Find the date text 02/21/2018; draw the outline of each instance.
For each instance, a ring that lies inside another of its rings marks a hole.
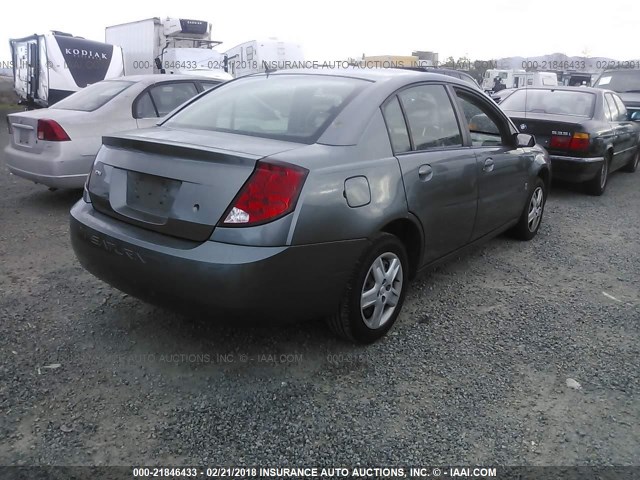
[[[589,61],[585,60],[565,61],[546,61],[526,60],[521,62],[521,68],[528,70],[593,70],[640,69],[640,60],[621,61],[607,60],[601,60]]]

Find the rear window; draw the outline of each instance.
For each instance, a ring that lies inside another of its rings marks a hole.
[[[176,128],[184,128],[227,132],[304,143],[314,143],[350,100],[360,92],[369,82],[364,80],[340,77],[305,75],[272,75],[246,78],[230,82],[210,91],[169,118],[163,125]]]
[[[634,92],[640,92],[640,71],[636,70],[618,70],[620,71],[604,72],[593,86],[621,93]]]
[[[115,81],[103,81],[89,86],[73,94],[58,102],[49,108],[82,111],[93,111],[101,107],[111,100],[134,83],[129,81],[113,80]]]
[[[539,113],[576,116],[592,118],[595,100],[595,95],[588,92],[582,92],[559,90],[522,89],[516,91],[501,102],[500,105],[503,110],[520,112]]]

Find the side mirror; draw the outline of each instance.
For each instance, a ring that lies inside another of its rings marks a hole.
[[[534,135],[519,133],[514,134],[516,144],[518,148],[531,147],[535,146],[536,142]]]
[[[628,114],[629,120],[636,122],[640,122],[640,110],[634,110]]]

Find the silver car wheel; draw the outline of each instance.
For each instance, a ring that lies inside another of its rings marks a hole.
[[[530,232],[535,232],[539,225],[542,217],[543,208],[544,194],[542,187],[537,187],[533,193],[530,201],[528,213],[528,228]]]
[[[605,189],[604,188],[607,182],[608,170],[608,162],[606,158],[605,159],[603,163],[600,176],[601,176],[600,185],[601,189]]]
[[[384,325],[392,316],[400,299],[403,286],[403,273],[402,264],[398,256],[391,252],[386,252],[377,257],[372,264],[367,273],[362,290],[360,303],[362,319],[368,328],[377,329]]]

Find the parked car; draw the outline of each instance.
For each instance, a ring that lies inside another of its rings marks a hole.
[[[620,97],[614,92],[597,88],[583,87],[538,87],[518,90],[501,102],[500,106],[514,122],[521,132],[534,134],[538,142],[548,150],[553,166],[554,178],[585,183],[588,193],[601,196],[605,190],[610,173],[619,169],[630,172],[636,171],[640,155],[639,145],[640,137],[640,126],[631,119]]]
[[[491,93],[490,96],[495,102],[499,104],[510,95],[518,89],[510,88],[501,90]]]
[[[153,126],[165,115],[178,106],[206,89],[219,85],[222,81],[190,75],[156,75],[151,74],[123,77],[97,82],[45,109],[8,114],[7,119],[11,140],[5,150],[5,161],[10,173],[52,188],[82,188],[101,144],[102,136],[119,131]]]
[[[82,199],[71,209],[71,242],[81,264],[90,272],[119,289],[145,300],[178,308],[198,306],[212,316],[229,315],[295,319],[328,317],[331,328],[341,337],[363,343],[375,341],[391,328],[401,309],[409,280],[429,266],[458,254],[460,250],[509,230],[519,239],[530,240],[539,229],[550,179],[549,159],[531,135],[521,134],[492,100],[464,81],[442,75],[393,69],[379,70],[348,69],[319,72],[292,70],[250,76],[228,82],[186,104],[153,129],[105,136]]]
[[[594,87],[611,90],[617,93],[630,113],[640,112],[640,70],[629,69],[627,70],[607,70],[603,71],[594,83]]]

